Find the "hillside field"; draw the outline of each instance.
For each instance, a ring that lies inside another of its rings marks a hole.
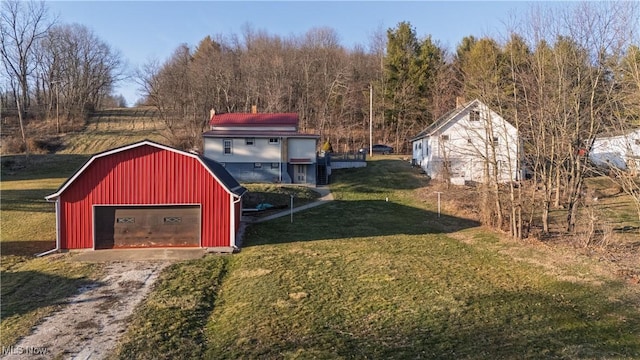
[[[442,213],[438,215],[435,191],[441,190],[400,156],[375,156],[366,168],[337,170],[330,185],[335,201],[295,214],[293,224],[288,217],[249,225],[241,252],[227,256],[210,255],[202,259],[176,263],[165,269],[147,299],[136,309],[114,353],[104,355],[111,359],[165,359],[188,358],[227,359],[387,358],[526,359],[639,359],[640,355],[640,266],[631,253],[622,263],[613,252],[567,244],[532,241],[517,242],[486,228],[457,208],[444,193]],[[100,277],[102,265],[72,262],[73,252],[34,259],[33,254],[53,248],[55,240],[54,208],[43,200],[94,153],[146,138],[162,142],[154,130],[160,125],[145,116],[144,127],[132,109],[100,114],[88,123],[84,131],[66,135],[63,148],[55,154],[32,155],[28,161],[19,156],[3,156],[0,189],[1,299],[0,344],[8,347],[50,313],[60,308],[60,302]],[[630,237],[615,245],[637,251],[637,238]],[[628,211],[622,196],[617,198],[620,206],[609,206],[607,211]],[[633,218],[617,213],[611,217],[633,225]]]

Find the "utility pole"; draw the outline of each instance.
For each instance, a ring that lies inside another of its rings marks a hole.
[[[57,133],[59,134],[61,130],[60,128],[59,113],[59,81],[57,81],[55,82],[56,88],[56,125]]]
[[[373,147],[372,141],[373,143],[372,136],[372,132],[373,112],[373,91],[372,84],[370,84],[370,112],[369,133],[369,154],[371,158],[373,156],[372,145]]]

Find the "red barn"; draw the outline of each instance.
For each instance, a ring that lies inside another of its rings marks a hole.
[[[46,197],[47,201],[56,201],[57,249],[97,249],[153,247],[212,247],[236,248],[236,237],[240,226],[241,200],[246,190],[227,171],[221,164],[192,153],[182,151],[150,141],[142,141],[94,155],[53,194]]]

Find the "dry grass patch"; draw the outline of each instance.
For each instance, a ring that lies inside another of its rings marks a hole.
[[[151,107],[139,107],[137,108],[121,108],[96,111],[93,116],[89,118],[83,131],[66,135],[64,148],[60,153],[77,154],[93,154],[146,139],[164,143],[168,142],[160,135],[166,126],[157,118],[155,110]]]

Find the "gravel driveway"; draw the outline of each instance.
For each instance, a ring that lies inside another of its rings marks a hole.
[[[172,262],[166,261],[145,262],[139,261],[114,261],[105,265],[105,276],[95,284],[81,289],[79,294],[69,299],[63,307],[48,317],[28,335],[11,348],[2,350],[10,352],[2,359],[49,359],[53,358],[72,359],[103,359],[113,351],[120,336],[125,332],[128,318],[139,303],[145,298],[161,271]]]

